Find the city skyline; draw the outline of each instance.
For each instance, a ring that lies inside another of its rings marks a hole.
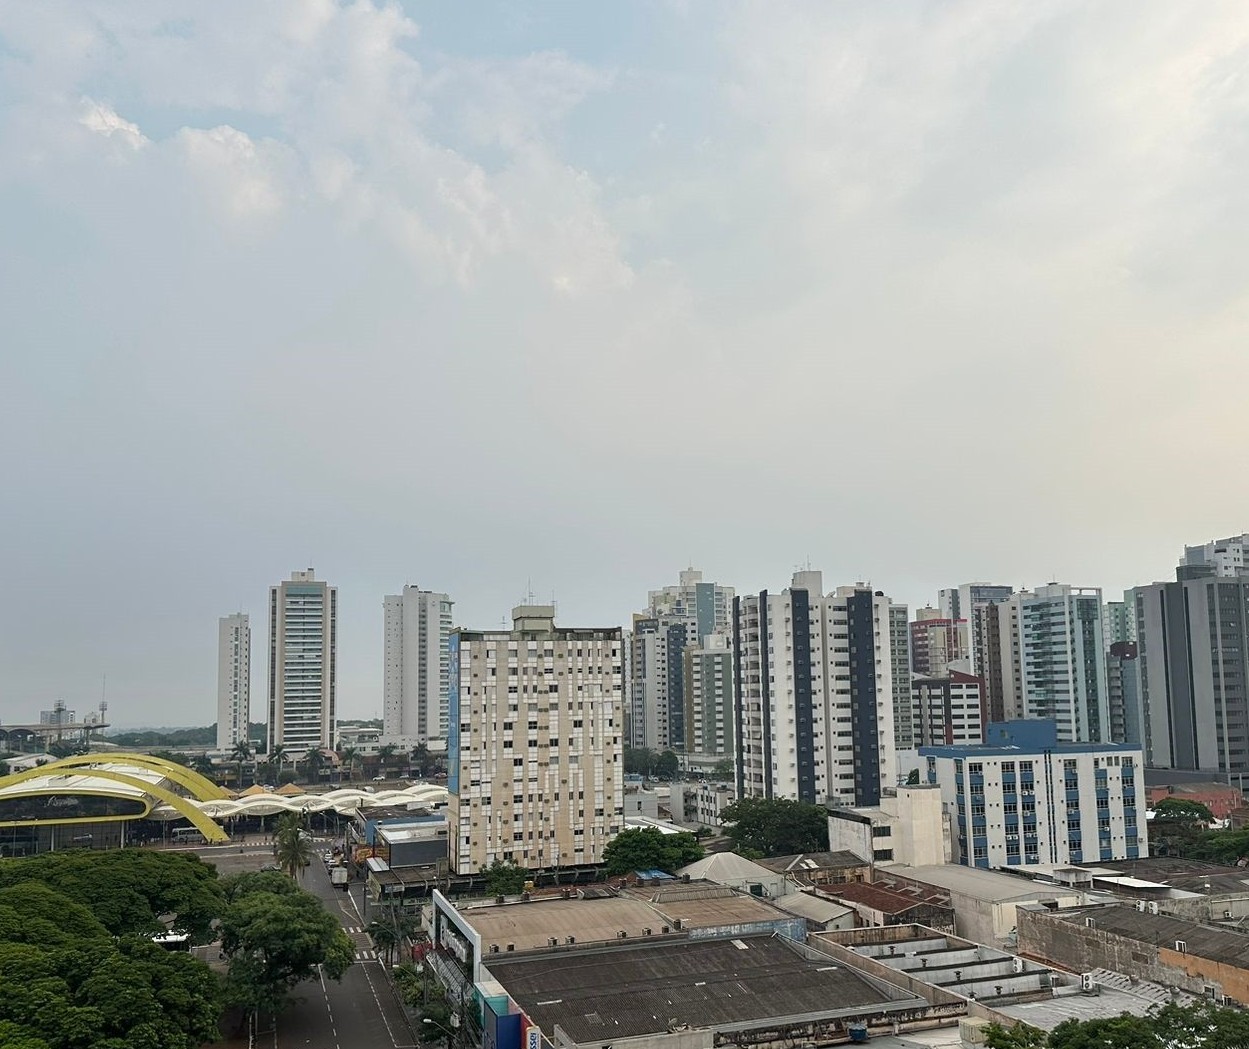
[[[742,593],[758,593],[809,561],[839,586],[862,580],[916,609],[959,580],[1099,586],[1107,596],[1170,576],[1184,546],[1245,529],[1243,498],[1228,478],[1229,449],[1243,446],[1249,261],[1241,247],[1249,8],[1223,0],[1192,9],[1152,0],[1129,4],[715,3],[429,5],[369,2],[100,5],[72,1],[0,7],[0,434],[6,513],[0,516],[0,718],[25,717],[57,700],[92,709],[104,678],[118,724],[201,723],[215,690],[214,622],[234,609],[250,614],[259,646],[266,588],[294,566],[312,565],[341,590],[340,707],[343,716],[380,715],[383,672],[380,599],[408,581],[452,595],[462,624],[489,629],[530,589],[571,623],[625,624],[651,588],[691,563]]]

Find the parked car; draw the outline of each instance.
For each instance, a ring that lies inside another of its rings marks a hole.
[[[373,777],[373,782],[381,782],[386,781],[388,777],[382,774],[379,774]]]

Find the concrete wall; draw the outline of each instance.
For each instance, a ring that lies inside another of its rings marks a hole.
[[[1196,897],[1183,899],[1169,899],[1159,901],[1159,909],[1163,913],[1194,920],[1221,921],[1227,919],[1237,919],[1249,916],[1249,892]]]
[[[1172,947],[1162,947],[1129,939],[1093,926],[1079,925],[1057,919],[1043,912],[1022,910],[1018,913],[1019,947],[1021,953],[1079,972],[1102,968],[1202,995],[1212,986],[1217,996],[1226,995],[1243,1004],[1249,1004],[1249,971],[1215,961],[1177,952]]]

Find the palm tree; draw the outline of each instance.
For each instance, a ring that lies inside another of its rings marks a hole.
[[[275,861],[292,879],[298,879],[303,869],[310,865],[312,858],[312,837],[305,829],[303,815],[299,813],[286,813],[280,818],[275,836],[274,853]]]
[[[252,748],[249,740],[240,740],[233,747],[230,757],[237,765],[238,779],[236,787],[242,790],[243,782],[243,772],[245,764],[252,756]]]
[[[315,784],[319,779],[319,773],[326,760],[326,754],[318,747],[314,746],[307,751],[304,758],[308,775],[310,782]]]
[[[281,770],[282,763],[287,751],[286,745],[280,744],[275,744],[269,752],[266,764],[266,779],[272,782],[276,782],[276,779]]]
[[[349,782],[354,778],[355,765],[359,756],[359,752],[358,748],[349,746],[341,750],[339,754],[341,764],[347,766]]]
[[[426,765],[429,759],[428,745],[422,742],[414,746],[410,755],[410,771],[414,776],[419,777],[424,775]]]
[[[378,951],[384,953],[387,965],[393,964],[394,950],[399,945],[400,935],[395,925],[388,921],[374,920],[369,925],[366,930]]]
[[[386,744],[379,747],[378,752],[379,764],[384,775],[389,765],[390,766],[397,749],[396,745],[390,744]]]
[[[190,763],[193,770],[210,779],[215,779],[216,773],[216,768],[212,761],[205,755],[199,755]]]

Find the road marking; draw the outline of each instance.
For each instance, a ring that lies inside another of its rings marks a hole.
[[[362,970],[368,983],[376,1004],[378,1013],[382,1019],[393,1046],[397,1049],[404,1049],[397,1040],[387,1017],[386,1012],[382,1005],[375,986],[369,971],[369,967],[365,966]]]
[[[332,1034],[334,1035],[336,1049],[341,1049],[337,1036],[335,1025],[328,995],[328,989],[325,980],[322,966],[318,965],[318,974],[323,991]]]

